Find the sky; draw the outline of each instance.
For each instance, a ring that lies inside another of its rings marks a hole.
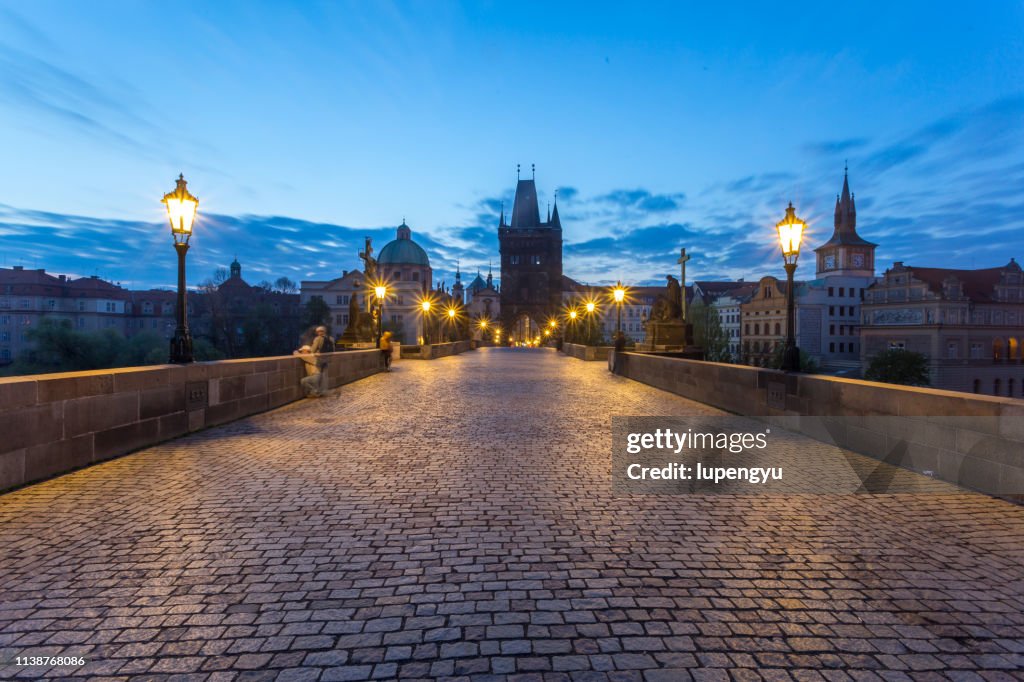
[[[80,276],[95,274],[132,288],[174,287],[176,262],[161,198],[181,172],[201,202],[188,262],[188,284],[196,285],[237,256],[247,281],[330,279],[358,266],[364,235],[380,250],[404,218],[430,256],[436,279],[451,283],[457,262],[468,276],[498,260],[497,225],[501,203],[510,210],[519,163],[528,178],[534,163],[542,213],[558,190],[566,274],[586,283],[658,283],[675,271],[680,246],[692,253],[687,279],[755,278],[783,273],[773,228],[790,200],[809,225],[805,249],[827,241],[847,162],[861,236],[876,243],[879,274],[895,260],[930,267],[983,268],[1024,259],[1024,4],[1016,2],[772,3],[648,3],[632,10],[621,3],[437,2],[248,2],[182,3],[36,0],[0,3],[0,263]],[[804,256],[798,278],[812,276],[813,260]]]

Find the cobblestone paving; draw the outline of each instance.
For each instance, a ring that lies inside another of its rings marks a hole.
[[[603,363],[586,363],[544,351],[485,350],[430,362],[398,362],[394,371],[341,388],[327,399],[302,403],[202,433],[0,497],[0,677],[208,680],[338,680],[440,678],[532,680],[729,680],[1024,679],[1024,509],[976,494],[612,497],[610,490],[610,415],[714,414],[709,408],[607,373]],[[16,667],[14,656],[81,656],[82,666]],[[793,436],[793,447],[811,447],[809,440]]]

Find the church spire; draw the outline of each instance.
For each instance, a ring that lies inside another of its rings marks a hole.
[[[501,214],[499,223],[499,227],[504,227],[505,225],[504,208],[504,203],[502,200],[501,205]]]
[[[553,227],[561,229],[561,227],[557,204],[557,189],[555,192],[553,210],[549,217],[549,224]]]
[[[837,200],[834,223],[836,233],[852,234],[856,234],[856,214],[849,186],[848,173],[848,165],[844,165],[844,179],[841,194]]]

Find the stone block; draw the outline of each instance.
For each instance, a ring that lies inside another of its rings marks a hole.
[[[154,390],[144,391],[139,394],[139,419],[146,419],[183,411],[185,407],[185,389],[183,385],[167,386]]]
[[[159,439],[162,441],[178,437],[184,435],[190,431],[189,424],[189,412],[181,411],[159,417]]]
[[[188,431],[191,432],[197,431],[206,427],[206,408],[188,412]]]
[[[246,415],[241,412],[240,407],[241,400],[226,402],[211,405],[205,409],[205,425],[208,427],[232,421]]]
[[[37,399],[39,403],[59,401],[83,397],[112,393],[114,386],[113,376],[108,371],[96,372],[78,372],[71,374],[64,374],[42,375],[37,379]]]
[[[113,376],[113,393],[148,390],[168,386],[170,373],[168,366],[156,366],[143,368],[129,368],[106,370]]]
[[[4,451],[15,450],[62,439],[64,435],[64,402],[55,402],[0,411],[0,433],[3,439],[0,448]]]
[[[269,409],[269,402],[267,393],[262,394],[245,398],[240,401],[240,411],[243,416],[259,413]]]
[[[100,431],[94,434],[94,459],[98,462],[130,452],[159,442],[159,419],[154,418]]]
[[[135,422],[139,417],[139,395],[136,391],[127,393],[95,396],[69,400],[63,403],[65,423],[64,437],[72,437],[86,433],[101,431],[120,425]]]
[[[26,449],[19,449],[7,452],[0,453],[0,491],[8,490],[21,485],[25,482],[25,461]]]
[[[87,434],[75,438],[38,445],[27,449],[24,458],[24,478],[25,482],[42,480],[56,475],[89,465],[93,462],[93,434]]]
[[[268,381],[269,371],[276,371],[272,364],[266,372],[244,376],[244,396],[249,397],[261,394],[266,394],[268,390]]]
[[[21,377],[14,377],[10,378],[0,378],[0,412],[24,406],[33,405],[37,403],[37,381],[33,379],[28,379]]]
[[[215,382],[218,386],[218,390],[219,402],[229,402],[242,399],[245,395],[245,376],[233,376],[221,378]],[[213,404],[212,393],[211,394],[211,404]]]

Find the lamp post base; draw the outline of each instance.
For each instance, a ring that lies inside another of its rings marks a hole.
[[[800,372],[800,353],[799,348],[795,346],[791,346],[784,350],[781,369],[788,372]]]
[[[175,364],[186,364],[194,362],[192,337],[186,332],[176,332],[174,337],[170,341],[170,351],[169,355],[170,363]]]

